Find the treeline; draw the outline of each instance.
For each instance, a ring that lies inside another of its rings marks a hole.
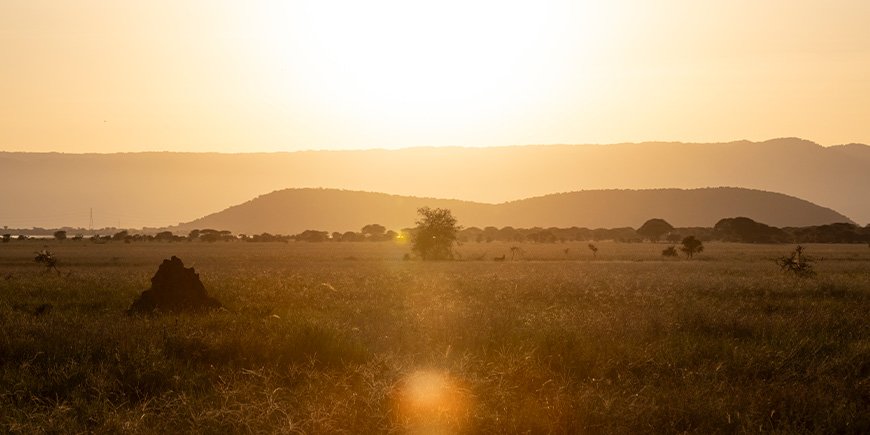
[[[555,243],[575,241],[597,241],[610,240],[628,243],[665,241],[677,243],[685,237],[692,236],[704,242],[717,241],[748,243],[870,243],[870,225],[863,227],[849,223],[839,223],[817,226],[777,228],[743,217],[721,219],[713,228],[702,227],[676,228],[662,219],[650,219],[637,229],[629,227],[607,229],[603,228],[592,229],[580,227],[560,228],[514,228],[509,226],[500,228],[490,226],[484,228],[472,227],[461,229],[456,236],[460,243],[514,242]],[[144,241],[193,242],[226,242],[233,241],[256,242],[382,242],[412,237],[415,230],[411,227],[398,231],[388,230],[380,224],[371,224],[363,227],[360,231],[332,232],[317,230],[309,230],[293,235],[263,233],[258,235],[234,234],[227,230],[195,229],[183,236],[166,231],[149,234],[136,234],[124,229],[109,235],[95,234],[85,238],[81,233],[69,236],[67,230],[58,230],[51,233],[56,240],[72,239],[76,240],[87,239],[99,243],[118,241],[130,243]],[[12,233],[5,233],[0,240],[5,243],[13,239]],[[13,237],[20,240],[28,239],[27,235]]]
[[[839,223],[816,226],[778,228],[759,223],[744,217],[722,219],[713,228],[703,227],[674,228],[665,222],[668,228],[664,231],[649,233],[643,227],[637,228],[592,229],[579,227],[563,228],[503,228],[487,227],[483,229],[473,227],[461,230],[458,235],[458,240],[465,242],[489,242],[496,241],[519,242],[552,243],[574,241],[595,241],[610,240],[629,243],[649,241],[663,241],[677,243],[685,237],[692,236],[702,241],[720,241],[750,243],[870,243],[870,225],[863,227],[848,223]]]

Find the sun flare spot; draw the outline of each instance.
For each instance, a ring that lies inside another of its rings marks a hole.
[[[446,373],[433,370],[418,370],[405,377],[399,384],[394,393],[395,409],[399,424],[412,433],[441,434],[457,433],[462,431],[465,426],[471,411],[471,395],[469,391],[463,388],[460,382]]]

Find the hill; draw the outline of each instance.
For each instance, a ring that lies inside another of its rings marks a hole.
[[[643,190],[603,190],[562,193],[496,204],[454,200],[403,196],[378,193],[329,189],[287,189],[260,196],[252,200],[173,228],[175,232],[206,228],[231,230],[235,233],[254,234],[267,233],[294,234],[309,229],[332,231],[358,230],[367,224],[378,223],[394,230],[413,226],[417,209],[423,206],[449,208],[464,226],[563,227],[638,227],[649,218],[660,217],[679,227],[713,226],[722,217],[743,216],[775,226],[804,226],[849,221],[844,215],[800,199],[776,193],[736,188],[704,188],[691,190],[669,189]]]
[[[759,143],[744,141],[712,144],[656,143],[601,145],[539,145],[487,148],[415,148],[395,150],[319,151],[259,154],[140,153],[102,154],[0,153],[0,226],[89,226],[89,209],[93,208],[95,226],[154,227],[178,224],[242,202],[260,194],[290,187],[323,187],[495,203],[570,191],[612,189],[694,188],[732,186],[784,193],[833,209],[864,225],[870,221],[870,201],[866,201],[866,191],[870,183],[870,148],[866,145],[821,146],[801,139],[778,139]]]

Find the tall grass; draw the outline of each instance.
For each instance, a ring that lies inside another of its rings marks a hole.
[[[655,432],[869,432],[870,424],[870,251],[864,246],[808,246],[807,251],[819,257],[816,277],[801,279],[782,274],[773,260],[789,247],[712,244],[693,261],[661,260],[660,245],[600,243],[596,260],[577,243],[578,258],[567,257],[563,245],[524,245],[526,261],[401,262],[404,247],[370,243],[313,244],[169,243],[95,245],[66,242],[49,247],[59,256],[62,274],[46,273],[29,255],[37,244],[15,242],[0,246],[0,428],[5,432],[276,432],[297,433],[448,432],[614,433]],[[174,254],[196,267],[209,291],[228,308],[210,313],[128,317],[122,312],[146,286],[160,261]],[[509,245],[464,244],[464,258],[487,251],[487,259]],[[50,312],[35,314],[41,304],[51,304]]]

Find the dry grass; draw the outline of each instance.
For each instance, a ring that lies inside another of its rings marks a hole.
[[[407,248],[383,243],[282,244],[196,243],[89,244],[69,241],[48,246],[60,259],[61,275],[45,273],[30,255],[43,244],[21,241],[0,245],[0,432],[130,432],[445,433],[784,432],[858,433],[870,431],[870,249],[863,245],[808,245],[807,251],[819,259],[816,277],[801,279],[782,274],[773,259],[788,252],[790,246],[711,244],[693,261],[661,259],[661,245],[599,243],[599,256],[593,260],[585,244],[523,245],[524,262],[465,261],[430,263],[400,261]],[[229,311],[130,318],[122,313],[149,281],[161,259],[176,255],[197,269],[210,293],[222,301]],[[501,256],[511,244],[468,244],[460,248],[464,258]],[[41,304],[52,304],[47,314],[33,314]]]

